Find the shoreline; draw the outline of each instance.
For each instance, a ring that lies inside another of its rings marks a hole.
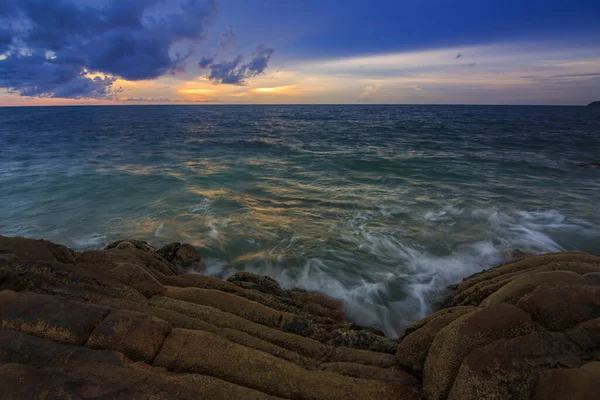
[[[468,277],[453,288],[453,297],[444,308],[408,326],[400,340],[387,340],[379,330],[346,322],[341,302],[315,292],[282,289],[272,278],[241,272],[224,280],[199,274],[203,268],[202,256],[190,245],[173,243],[158,249],[135,239],[115,241],[102,250],[78,252],[48,241],[0,236],[0,374],[10,398],[33,398],[45,393],[86,399],[86,393],[101,393],[107,398],[178,398],[298,398],[430,399],[545,398],[585,398],[597,391],[600,380],[600,257],[572,252],[522,257]],[[561,390],[575,387],[581,397],[560,397]]]

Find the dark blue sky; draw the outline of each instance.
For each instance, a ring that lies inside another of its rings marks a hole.
[[[221,20],[235,26],[240,36],[246,36],[249,40],[270,41],[282,44],[281,53],[289,57],[310,58],[380,53],[461,45],[485,44],[495,42],[545,39],[555,39],[594,42],[600,40],[600,1],[586,0],[516,0],[494,1],[472,0],[426,0],[392,1],[387,0],[361,1],[355,0],[331,1],[221,0]]]
[[[587,101],[600,87],[600,1],[584,0],[477,1],[473,0],[347,1],[225,0],[0,0],[0,104],[32,102],[50,98],[90,101],[127,101],[236,102],[471,102],[538,102],[577,103]]]

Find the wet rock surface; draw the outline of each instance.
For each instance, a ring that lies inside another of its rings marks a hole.
[[[533,256],[520,255],[509,262],[467,278],[453,288],[448,306],[408,326],[399,342],[387,339],[376,329],[357,326],[344,320],[342,303],[319,293],[283,289],[272,278],[241,272],[225,280],[190,272],[201,264],[201,257],[193,247],[176,243],[158,249],[145,242],[130,238],[112,243],[103,250],[78,253],[49,241],[0,237],[0,379],[3,398],[136,399],[220,399],[224,398],[263,399],[588,399],[597,397],[600,379],[600,258],[582,253],[562,253]]]

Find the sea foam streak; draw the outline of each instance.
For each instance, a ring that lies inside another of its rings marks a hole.
[[[276,257],[263,254],[249,259],[242,265],[212,264],[208,272],[214,275],[225,276],[238,270],[242,270],[272,276],[286,289],[297,288],[321,292],[343,301],[346,314],[353,321],[362,325],[379,327],[389,338],[397,338],[407,324],[428,314],[444,294],[448,285],[459,282],[462,278],[503,262],[506,250],[521,249],[535,253],[551,252],[564,250],[552,237],[567,234],[576,234],[600,237],[600,233],[584,221],[572,220],[553,210],[538,212],[519,211],[510,213],[493,210],[477,210],[471,211],[454,209],[450,212],[433,211],[426,216],[443,216],[451,214],[455,218],[466,218],[473,221],[485,219],[488,227],[488,236],[493,239],[461,244],[446,254],[436,254],[424,247],[409,241],[403,242],[390,233],[369,230],[365,225],[369,218],[365,213],[359,213],[350,221],[344,225],[346,231],[339,232],[345,239],[353,241],[356,248],[355,252],[335,250],[330,250],[331,258],[310,258],[300,267],[292,268],[282,266]]]

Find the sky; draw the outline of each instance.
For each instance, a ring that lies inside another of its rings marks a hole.
[[[582,105],[600,99],[600,0],[505,0],[501,2],[466,0],[319,0],[0,0],[0,106],[36,105],[137,104],[547,104]]]

